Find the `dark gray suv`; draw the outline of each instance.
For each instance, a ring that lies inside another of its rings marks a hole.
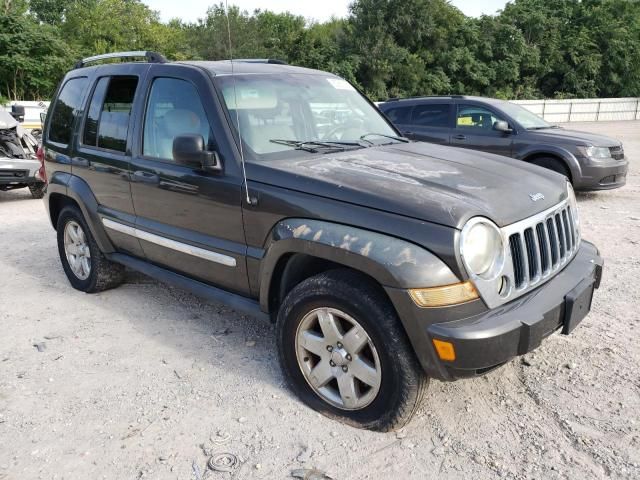
[[[506,101],[480,97],[457,96],[392,99],[378,106],[406,137],[417,140],[479,150],[523,160],[561,173],[570,179],[575,190],[600,190],[621,187],[626,183],[628,164],[621,142],[608,137],[566,129],[551,124],[522,107]]]
[[[582,239],[576,201],[571,185],[559,174],[507,158],[406,140],[350,83],[332,74],[267,61],[169,62],[154,52],[122,52],[85,59],[65,76],[55,96],[44,127],[42,159],[48,179],[44,201],[57,236],[61,264],[73,288],[93,294],[122,284],[125,266],[275,323],[277,346],[286,381],[308,406],[361,428],[388,430],[404,426],[417,408],[430,379],[449,381],[483,374],[538,347],[553,332],[569,334],[586,316],[601,278],[603,261],[594,245]],[[146,62],[94,63],[141,57]]]

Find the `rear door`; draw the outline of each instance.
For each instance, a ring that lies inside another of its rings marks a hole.
[[[76,149],[71,160],[72,173],[86,181],[97,201],[101,217],[131,224],[136,220],[130,190],[130,175],[132,119],[134,115],[134,101],[148,67],[146,64],[133,64],[122,67],[100,67],[96,72],[79,132]],[[119,250],[138,256],[144,256],[138,240],[119,231],[107,230],[110,239]]]
[[[246,250],[241,207],[241,178],[239,164],[219,148],[217,132],[222,132],[220,110],[212,83],[203,71],[193,67],[174,65],[153,65],[144,87],[140,117],[136,124],[136,144],[133,152],[131,189],[136,215],[136,231],[146,257],[151,262],[234,292],[247,293]],[[172,149],[174,137],[187,134],[201,135],[208,150],[219,152],[223,163],[223,172],[212,172],[176,163],[173,158]]]
[[[460,147],[484,151],[495,154],[507,156],[512,156],[512,151],[513,138],[512,134],[498,131],[493,128],[495,122],[507,120],[487,106],[470,103],[461,102],[457,104],[455,129],[452,131],[451,140],[451,146]],[[512,129],[514,125],[510,125]]]

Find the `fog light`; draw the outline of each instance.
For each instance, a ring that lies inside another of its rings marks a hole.
[[[432,341],[435,347],[437,353],[440,359],[444,361],[455,361],[456,357],[455,350],[453,344],[449,342],[436,339],[433,339]]]
[[[415,289],[410,289],[409,293],[414,303],[420,307],[435,307],[455,305],[468,302],[480,298],[474,285],[470,281],[461,283],[438,287]]]

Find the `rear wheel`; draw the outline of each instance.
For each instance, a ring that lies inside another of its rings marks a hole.
[[[29,189],[33,199],[42,199],[44,195],[44,191],[45,185],[44,183],[37,183],[35,184],[29,185]]]
[[[94,293],[113,288],[121,284],[124,279],[124,267],[107,259],[100,250],[93,237],[79,209],[74,206],[68,206],[63,209],[59,216],[57,224],[57,235],[59,255],[67,277],[74,288],[89,293]]]
[[[281,365],[291,388],[307,405],[323,414],[360,428],[387,431],[399,428],[408,422],[417,408],[423,395],[427,382],[394,310],[381,289],[367,277],[349,270],[333,270],[310,278],[297,285],[286,297],[280,309],[277,324],[277,338]]]
[[[541,157],[535,159],[531,161],[531,163],[551,170],[564,175],[571,182],[571,174],[569,170],[565,164],[560,160],[555,158],[549,157]]]

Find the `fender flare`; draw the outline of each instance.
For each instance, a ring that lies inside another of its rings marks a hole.
[[[420,288],[452,284],[460,281],[444,262],[431,252],[413,243],[388,235],[342,224],[301,218],[289,218],[276,224],[268,237],[260,268],[260,303],[263,311],[270,312],[270,300],[269,295],[276,267],[283,256],[295,253],[300,253],[331,261],[362,272],[370,276],[384,286],[398,288]]]
[[[64,172],[55,172],[49,181],[47,189],[47,208],[50,209],[50,197],[52,193],[63,195],[73,200],[79,207],[82,213],[94,239],[103,253],[114,253],[115,249],[105,231],[98,213],[98,203],[90,187],[84,180],[77,176]]]
[[[523,151],[518,153],[517,159],[523,160],[534,155],[545,155],[554,157],[558,157],[565,162],[571,173],[572,178],[575,180],[582,176],[582,169],[580,164],[576,157],[572,153],[565,149],[554,145],[546,145],[534,145],[530,146]]]

